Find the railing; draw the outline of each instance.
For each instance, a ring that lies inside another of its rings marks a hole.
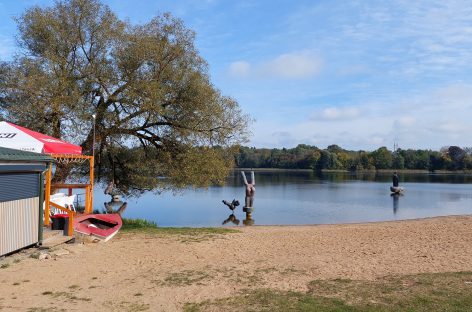
[[[72,236],[73,234],[73,226],[74,218],[76,213],[73,211],[65,207],[59,205],[53,202],[49,202],[49,205],[54,208],[58,209],[67,213],[68,215],[68,223],[67,236]],[[49,219],[49,217],[47,214],[44,218]]]
[[[54,190],[61,189],[68,189],[68,192],[69,196],[72,195],[72,190],[75,189],[84,189],[85,191],[85,209],[84,214],[88,214],[92,213],[93,209],[93,203],[92,205],[93,197],[93,185],[89,184],[52,184],[51,186]]]

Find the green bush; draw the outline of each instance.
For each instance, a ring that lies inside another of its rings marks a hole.
[[[155,229],[158,227],[156,223],[152,221],[148,221],[144,219],[133,219],[123,218],[122,221],[123,221],[122,230],[126,230],[145,229],[151,229],[149,228]]]

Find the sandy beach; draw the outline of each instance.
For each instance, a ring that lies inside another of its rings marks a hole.
[[[264,288],[305,291],[310,280],[339,278],[362,280],[373,280],[386,276],[426,272],[455,272],[472,270],[472,216],[452,216],[417,220],[359,224],[299,226],[269,226],[237,227],[238,233],[193,236],[179,235],[158,235],[139,233],[121,233],[108,243],[94,243],[63,245],[50,252],[52,259],[40,260],[27,256],[31,250],[8,257],[1,262],[10,264],[0,269],[0,311],[180,311],[185,303],[232,296],[242,290]]]

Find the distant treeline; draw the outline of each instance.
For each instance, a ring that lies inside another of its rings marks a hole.
[[[392,151],[383,146],[374,151],[354,151],[346,150],[336,145],[330,145],[325,149],[321,149],[315,146],[301,144],[294,148],[271,149],[248,147],[241,147],[235,157],[237,168],[279,168],[283,169],[344,170],[354,171],[367,170],[392,169],[427,170],[431,171],[440,170],[448,170],[455,171],[472,169],[472,148],[463,148],[456,146],[445,147],[438,151],[427,150],[399,149]]]

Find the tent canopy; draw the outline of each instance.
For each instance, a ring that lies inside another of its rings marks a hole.
[[[17,125],[12,123],[3,121],[4,122],[0,122],[0,146],[19,150],[50,154],[62,154],[81,155],[83,151],[81,147],[44,134],[39,133]]]

